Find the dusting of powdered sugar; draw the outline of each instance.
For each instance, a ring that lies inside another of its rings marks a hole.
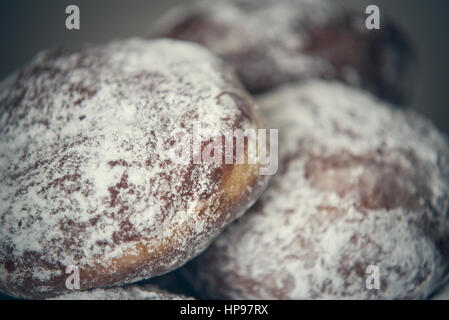
[[[300,85],[287,86],[259,98],[258,102],[271,126],[279,129],[280,172],[254,208],[227,229],[209,249],[189,268],[188,279],[212,296],[245,299],[308,299],[425,298],[438,286],[448,266],[449,224],[449,151],[447,141],[429,122],[416,114],[396,110],[367,94],[338,83],[313,81]],[[366,286],[368,265],[378,266],[380,271],[380,290],[368,290]]]
[[[130,286],[119,287],[115,287],[104,289],[95,289],[84,291],[76,291],[52,298],[48,300],[194,300],[194,298],[188,297],[182,295],[174,294],[162,290],[155,286],[145,285],[128,285]]]
[[[189,233],[173,240],[174,253],[169,253],[166,260],[149,263],[148,269],[140,269],[139,278],[151,277],[153,270],[166,271],[182,263],[200,250],[218,230],[196,216],[197,208],[220,190],[219,165],[205,163],[194,167],[176,165],[170,161],[173,147],[171,143],[172,133],[179,129],[189,130],[199,120],[203,131],[209,134],[212,127],[217,136],[237,127],[247,128],[254,127],[241,108],[252,107],[239,105],[233,98],[245,94],[223,63],[198,45],[171,40],[150,40],[131,39],[87,48],[75,53],[44,52],[0,86],[0,170],[0,281],[18,287],[27,281],[44,282],[62,274],[65,267],[71,265],[92,267],[99,264],[114,269],[111,258],[135,254],[136,243],[145,242],[150,249],[153,240],[162,243],[173,235],[174,226],[189,223]],[[45,292],[45,286],[34,288]],[[126,281],[137,280],[131,276]]]

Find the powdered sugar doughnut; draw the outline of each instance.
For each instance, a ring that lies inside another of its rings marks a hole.
[[[361,86],[384,98],[397,102],[402,99],[401,78],[407,65],[410,48],[403,36],[383,15],[380,30],[368,30],[365,25],[366,12],[354,12],[341,6],[338,1],[330,0],[207,0],[174,9],[167,14],[155,25],[153,33],[157,36],[166,36],[201,43],[233,65],[236,69],[247,88],[253,93],[260,93],[283,83],[318,77],[340,79],[354,85]]]
[[[170,293],[160,289],[158,287],[146,285],[130,285],[122,287],[116,287],[104,289],[95,289],[84,291],[76,291],[52,298],[48,300],[194,300],[194,298],[184,296]]]
[[[200,46],[171,40],[146,40],[132,39],[84,49],[75,53],[46,52],[39,54],[34,61],[2,84],[0,98],[1,114],[0,125],[0,290],[17,297],[46,297],[66,290],[67,268],[73,265],[80,269],[81,290],[127,283],[165,273],[180,266],[203,250],[221,229],[250,206],[260,193],[265,181],[258,174],[258,164],[189,163],[181,165],[172,161],[176,129],[183,129],[190,133],[194,124],[201,124],[201,133],[220,134],[226,130],[256,128],[259,122],[258,109],[228,67]]]
[[[340,84],[314,81],[301,85],[284,87],[260,98],[259,103],[273,127],[279,127],[280,171],[266,192],[251,210],[227,229],[210,248],[190,265],[188,279],[209,296],[243,299],[373,299],[427,298],[439,284],[449,265],[449,152],[447,142],[428,121],[413,113],[394,110],[367,94]]]

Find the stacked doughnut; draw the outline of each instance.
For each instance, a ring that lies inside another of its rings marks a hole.
[[[176,8],[156,23],[149,39],[129,39],[72,51],[54,50],[39,53],[33,61],[0,83],[0,292],[19,298],[98,299],[188,299],[174,292],[192,292],[198,298],[263,299],[417,299],[430,298],[445,283],[449,266],[449,148],[446,138],[427,120],[411,111],[404,111],[384,101],[401,102],[404,97],[402,79],[409,54],[407,41],[389,20],[382,19],[382,29],[371,32],[364,27],[364,15],[327,0],[213,0]],[[221,141],[231,131],[260,129],[279,129],[278,173],[272,178],[260,174],[261,162],[249,163],[249,139],[244,139],[244,163],[234,162],[195,161],[197,155],[223,158],[226,150],[210,148],[211,142]],[[79,271],[79,291],[72,292],[66,282],[73,270]],[[187,151],[188,159],[179,163],[180,151]],[[180,282],[189,284],[190,290],[177,290]],[[151,278],[151,284],[134,284]],[[192,142],[199,135],[199,145]]]

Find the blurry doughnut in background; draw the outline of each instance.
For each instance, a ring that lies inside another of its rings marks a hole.
[[[402,103],[404,98],[403,77],[409,61],[410,47],[404,36],[389,19],[381,16],[381,30],[368,30],[365,26],[365,12],[356,12],[342,6],[338,1],[323,0],[209,0],[184,5],[171,10],[156,23],[152,33],[154,37],[167,37],[197,42],[207,47],[234,66],[245,85],[251,93],[260,93],[285,83],[312,78],[325,78],[342,80],[352,85],[363,87],[380,97],[396,103]]]

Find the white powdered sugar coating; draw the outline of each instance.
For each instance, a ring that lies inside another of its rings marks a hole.
[[[258,101],[272,128],[279,127],[280,169],[269,188],[252,210],[229,227],[205,253],[192,264],[188,277],[211,296],[244,299],[358,299],[427,298],[440,283],[449,265],[449,151],[447,142],[429,122],[416,114],[395,110],[369,95],[341,84],[312,81],[302,85],[288,86],[261,97]],[[366,271],[369,265],[379,266],[380,290],[368,290],[365,283],[369,275]]]
[[[220,134],[238,127],[244,129],[255,127],[248,115],[254,111],[252,105],[241,104],[247,96],[223,62],[198,45],[169,40],[150,40],[130,39],[96,47],[89,47],[74,53],[44,52],[0,86],[0,236],[0,283],[18,288],[31,280],[35,292],[45,292],[55,277],[64,276],[65,268],[70,265],[93,268],[100,265],[114,274],[116,267],[113,258],[138,255],[136,244],[143,244],[149,249],[148,254],[164,255],[156,250],[172,248],[164,257],[140,266],[125,278],[118,277],[114,282],[129,282],[166,272],[182,264],[205,248],[211,239],[232,217],[227,216],[218,223],[213,215],[216,205],[211,201],[220,191],[221,166],[207,163],[191,167],[171,163],[172,133],[179,129],[190,129],[198,121],[204,131]],[[208,208],[202,217],[197,216],[199,208]],[[93,283],[83,283],[89,289]],[[15,295],[25,295],[18,289]]]
[[[283,82],[293,78],[299,78],[304,79],[324,74],[333,74],[333,68],[326,59],[302,53],[307,36],[305,27],[310,24],[320,24],[338,16],[343,13],[343,9],[336,1],[318,0],[219,0],[213,1],[205,0],[172,9],[155,24],[152,33],[156,35],[164,34],[175,27],[180,22],[190,17],[203,16],[212,23],[212,27],[216,26],[217,30],[204,30],[200,36],[199,41],[218,55],[223,56],[233,64],[243,77],[244,82],[256,82],[258,77],[271,75],[273,82]],[[240,62],[239,56],[247,52],[252,52],[248,58]]]
[[[48,299],[50,300],[194,300],[194,298],[188,297],[181,295],[169,293],[154,286],[146,285],[128,285],[130,286],[108,288],[106,289],[96,289],[84,291],[75,291],[53,298]]]

